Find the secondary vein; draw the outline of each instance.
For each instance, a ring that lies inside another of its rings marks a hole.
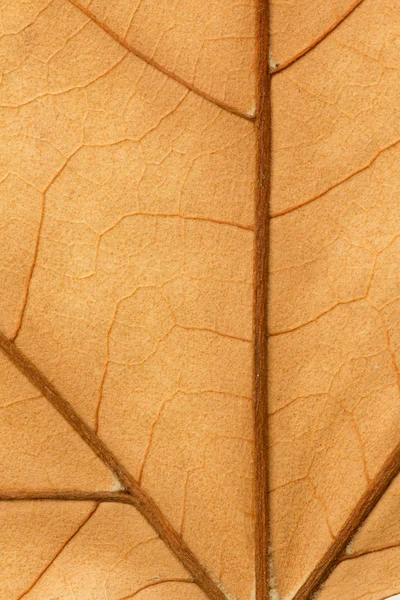
[[[377,474],[371,482],[367,489],[354,508],[346,521],[340,530],[335,539],[294,597],[293,600],[307,600],[314,595],[326,580],[337,565],[345,552],[346,548],[361,526],[387,490],[393,481],[400,472],[400,442],[386,460]]]
[[[189,90],[202,97],[208,101],[233,114],[249,121],[255,121],[255,116],[241,111],[233,106],[208,94],[196,86],[190,83],[178,75],[170,71],[159,63],[139,50],[135,48],[100,20],[89,10],[83,6],[76,0],[69,0],[73,5],[88,17],[109,35],[121,45],[137,57],[164,74],[168,77],[178,82]]]
[[[23,375],[45,396],[52,405],[73,428],[83,440],[114,474],[123,486],[125,493],[118,501],[128,503],[137,509],[156,532],[160,538],[173,553],[192,576],[193,580],[211,600],[227,600],[226,596],[179,534],[172,526],[153,499],[142,488],[125,467],[101,439],[94,430],[90,427],[43,373],[27,358],[14,342],[8,339],[3,332],[0,332],[0,349]]]

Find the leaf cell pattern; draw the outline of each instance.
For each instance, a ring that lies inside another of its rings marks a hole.
[[[377,496],[371,502],[391,455],[392,479],[399,470],[398,445],[400,431],[398,331],[399,272],[398,241],[400,218],[398,211],[400,118],[398,113],[400,12],[397,3],[365,0],[361,2],[271,4],[271,51],[275,64],[271,83],[272,105],[272,139],[269,374],[270,396],[271,545],[274,594],[280,598],[307,599],[337,565],[316,597],[379,600],[400,591],[396,528],[399,511],[395,481],[380,501]],[[371,514],[349,545],[357,519],[366,506]],[[288,19],[297,10],[304,20]],[[389,477],[381,489],[389,487]]]
[[[226,5],[215,9],[207,24],[207,6],[194,19],[179,6],[151,29],[148,41],[132,42],[156,8],[127,2],[113,5],[113,15],[98,3],[90,6],[64,0],[16,2],[2,6],[2,130],[0,186],[1,312],[1,395],[2,471],[1,496],[3,555],[0,598],[120,599],[125,598],[249,598],[254,588],[254,546],[252,384],[252,323],[255,168],[254,85],[255,11],[238,4],[228,23]],[[230,59],[223,67],[225,82],[212,67],[216,49]],[[194,45],[183,50],[183,30]],[[177,34],[183,51],[171,52]],[[213,69],[215,81],[207,79]]]
[[[257,54],[263,56],[258,20],[269,3],[272,143],[269,212],[268,384],[270,597],[276,599],[379,600],[399,592],[399,430],[399,167],[400,11],[395,0],[341,0],[286,3],[209,1],[99,0],[12,0],[1,5],[0,288],[0,420],[2,477],[0,487],[0,600],[55,600],[267,600],[255,576],[261,548],[255,548],[256,521],[253,418],[254,290],[257,285],[259,213],[255,198],[265,183],[256,174],[268,143],[260,123],[268,107],[268,89],[256,90],[263,77],[257,66]]]

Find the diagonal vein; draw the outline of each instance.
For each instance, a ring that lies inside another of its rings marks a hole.
[[[0,332],[0,348],[9,359],[16,367],[49,401],[52,405],[73,428],[84,441],[120,481],[125,491],[120,500],[130,504],[136,508],[153,528],[161,539],[190,573],[194,581],[211,600],[227,600],[227,598],[179,534],[172,526],[155,502],[141,487],[124,466],[90,426],[86,423],[73,407],[47,378],[18,348],[15,343],[7,338],[4,333]]]
[[[310,204],[318,200],[337,187],[345,183],[349,180],[371,167],[382,154],[395,147],[400,143],[400,139],[398,138],[392,142],[376,151],[376,152],[367,163],[358,168],[352,172],[347,174],[341,179],[329,185],[325,189],[314,196],[305,200],[300,203],[277,212],[271,212],[270,218],[273,219],[284,216],[292,212]]]
[[[120,600],[130,600],[132,599],[143,590],[160,585],[168,583],[181,583],[192,584],[193,582],[192,581],[187,579],[180,578],[178,579],[160,579],[156,581],[152,582],[149,583],[143,586],[135,592],[134,593],[119,599]]]
[[[333,23],[330,27],[317,37],[314,41],[290,58],[280,64],[275,68],[271,72],[271,76],[279,72],[284,70],[296,62],[302,57],[312,50],[320,43],[342,23],[364,0],[355,0],[349,7],[341,16],[337,21]]]
[[[339,562],[346,562],[350,560],[355,560],[362,557],[377,553],[384,552],[388,550],[397,549],[400,547],[400,542],[398,541],[389,544],[370,548],[349,554],[345,554],[340,558]]]
[[[230,105],[225,102],[214,97],[169,70],[153,59],[134,47],[121,37],[104,23],[97,18],[92,12],[83,6],[76,0],[69,0],[73,5],[88,17],[116,41],[130,52],[140,59],[164,74],[173,79],[191,91],[212,103],[225,110],[249,121],[254,121],[256,116],[241,111],[235,107]]]
[[[370,484],[366,491],[360,499],[328,549],[295,595],[293,600],[307,600],[315,594],[337,565],[345,551],[347,546],[363,523],[380,500],[395,478],[400,472],[400,442],[386,460],[379,471]]]
[[[99,505],[98,503],[89,513],[84,519],[73,533],[59,549],[49,562],[35,579],[31,585],[25,590],[21,596],[19,596],[18,600],[22,600],[37,584],[40,580],[54,563],[55,561],[69,544],[78,534],[81,530],[86,524],[96,511]]]

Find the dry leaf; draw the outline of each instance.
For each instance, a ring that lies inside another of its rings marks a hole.
[[[271,544],[274,598],[308,599],[340,561],[317,597],[323,600],[380,600],[400,591],[400,545],[398,481],[378,500],[400,468],[399,451],[391,454],[399,442],[400,426],[399,397],[400,331],[399,327],[400,137],[400,7],[395,0],[364,0],[360,2],[298,2],[295,7],[272,2],[272,32],[271,49],[276,73],[272,77],[272,125],[270,346],[269,351],[270,402]],[[353,541],[352,536],[377,501],[377,505]]]
[[[0,292],[1,480],[0,489],[0,600],[254,600],[304,598],[380,600],[400,590],[399,461],[399,256],[400,12],[396,0],[271,3],[272,154],[268,228],[266,219],[269,167],[269,80],[267,74],[267,2],[119,0],[13,0],[1,6],[1,45]],[[266,362],[266,299],[271,340]],[[265,282],[268,247],[270,271],[268,300]],[[265,503],[267,466],[271,493]],[[267,376],[269,423],[265,423]]]
[[[253,119],[255,98],[255,6],[228,2],[172,3],[117,1],[80,4],[66,0],[17,0],[2,5],[2,131],[0,183],[1,324],[1,447],[0,598],[105,600],[127,598],[158,599],[250,598],[254,587],[254,552],[252,370],[253,245],[256,139]]]

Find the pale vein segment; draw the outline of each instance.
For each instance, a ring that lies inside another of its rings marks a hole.
[[[352,598],[357,592],[357,597],[361,596],[372,600],[386,598],[400,591],[399,571],[400,567],[400,535],[399,520],[400,480],[397,476],[380,501],[375,507],[355,537],[349,544],[338,565],[325,584],[320,595],[325,600],[329,598]]]
[[[400,14],[395,0],[364,0],[362,4],[333,32],[315,48],[287,69],[272,78],[272,128],[274,132],[272,143],[273,149],[271,215],[278,215],[310,202],[352,175],[366,168],[389,147],[400,139],[400,121],[398,117],[398,102],[400,81],[397,39],[400,31]]]
[[[397,201],[400,185],[397,101],[395,94],[400,66],[395,33],[400,31],[400,14],[393,3],[364,1],[324,42],[273,79],[275,149],[272,182],[272,210],[277,216],[271,223],[270,328],[271,497],[273,569],[277,594],[291,598],[324,554],[370,482],[400,438],[398,367],[399,363],[399,253],[400,215]],[[376,37],[366,34],[376,21]]]
[[[393,547],[400,547],[400,528],[399,524],[400,498],[400,478],[397,477],[379,503],[372,512],[360,530],[347,549],[345,558],[349,559],[365,554],[374,554]]]
[[[150,0],[120,0],[110,3],[105,0],[83,0],[79,4],[90,11],[97,19],[116,34],[125,42],[192,86],[217,100],[233,107],[251,117],[255,112],[256,14],[256,1],[223,0],[216,2],[209,0],[198,1],[194,0],[179,0],[175,2]]]
[[[378,553],[367,555],[340,563],[336,568],[334,572],[325,584],[318,596],[319,600],[337,600],[342,599],[355,600],[361,597],[365,600],[377,600],[388,599],[392,597],[397,598],[400,591],[399,573],[400,561],[400,547],[388,549]]]
[[[253,547],[251,357],[255,138],[252,124],[218,108],[139,60],[67,2],[54,2],[18,34],[5,36],[3,44],[9,72],[3,92],[3,109],[8,121],[5,168],[37,190],[36,218],[20,311],[11,328],[20,347],[65,395],[153,497],[214,577],[238,598],[249,598],[253,587]]]

